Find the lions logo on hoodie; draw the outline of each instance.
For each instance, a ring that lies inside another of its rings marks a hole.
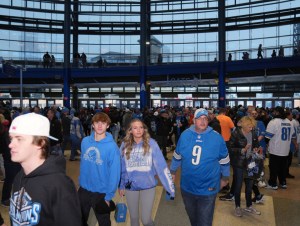
[[[11,202],[10,209],[9,213],[12,220],[12,224],[13,226],[22,225],[36,225],[39,223],[40,217],[41,205],[40,203],[32,202],[31,198],[25,190],[24,188],[20,188],[22,189],[18,191],[13,194],[11,198]]]

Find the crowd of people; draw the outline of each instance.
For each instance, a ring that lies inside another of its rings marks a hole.
[[[285,55],[284,51],[284,47],[281,45],[278,50],[278,55],[276,49],[273,49],[271,54],[271,58],[284,57]],[[265,58],[263,56],[264,50],[262,44],[259,44],[257,51],[257,59],[261,59]],[[250,58],[250,54],[246,51],[244,52],[242,52],[242,59],[245,60],[249,60]],[[299,47],[293,49],[293,53],[292,56],[296,57],[299,56]],[[228,56],[228,61],[232,61],[232,55],[230,52]]]
[[[118,189],[120,196],[126,195],[132,226],[139,225],[139,219],[145,225],[155,225],[151,216],[155,194],[156,174],[170,197],[174,198],[176,173],[180,167],[180,187],[183,200],[191,225],[212,225],[215,201],[219,193],[229,192],[219,196],[220,200],[235,201],[235,212],[236,217],[242,217],[244,212],[260,215],[261,213],[253,204],[263,203],[263,194],[259,191],[262,186],[268,189],[288,189],[287,178],[295,178],[288,172],[293,157],[299,150],[300,137],[299,108],[289,109],[278,107],[272,109],[240,106],[223,108],[160,107],[143,109],[119,109],[112,106],[94,109],[83,108],[79,109],[59,108],[54,106],[41,109],[37,107],[21,109],[0,107],[0,142],[3,160],[2,173],[5,177],[2,192],[1,205],[10,206],[10,216],[14,225],[39,222],[39,225],[86,225],[92,208],[100,225],[110,225],[110,212],[115,210],[115,204],[112,200]],[[69,161],[80,160],[79,191],[65,172],[65,151],[69,145],[71,150]],[[264,158],[269,158],[269,177],[267,182],[264,176]],[[243,180],[245,184],[245,194],[246,204],[245,208],[241,208],[241,192]],[[166,162],[169,156],[173,155],[169,168]],[[230,165],[233,173],[230,186]],[[35,217],[27,217],[30,210]]]

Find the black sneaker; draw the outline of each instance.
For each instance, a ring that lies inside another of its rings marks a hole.
[[[285,189],[287,189],[287,185],[285,184],[280,184],[280,188]]]
[[[224,201],[233,201],[234,199],[234,195],[229,193],[225,194],[227,195],[219,196],[219,200]]]
[[[264,195],[262,194],[258,195],[260,196],[255,197],[252,199],[252,203],[260,204],[263,203],[264,199]]]
[[[287,177],[285,178],[289,178],[294,179],[296,177],[290,174],[289,174],[285,176]]]

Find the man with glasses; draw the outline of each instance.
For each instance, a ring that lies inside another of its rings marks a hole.
[[[208,126],[208,110],[201,108],[195,111],[194,118],[194,124],[183,132],[180,137],[175,150],[170,168],[173,179],[175,182],[175,174],[178,168],[181,166],[181,179],[180,184],[181,192],[187,213],[189,217],[192,226],[201,225],[212,225],[216,196],[220,189],[228,183],[230,172],[228,151],[224,140],[221,135]]]

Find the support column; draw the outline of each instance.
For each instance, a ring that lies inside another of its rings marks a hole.
[[[219,47],[219,56],[218,73],[218,77],[219,83],[218,81],[219,97],[219,107],[225,107],[226,105],[226,89],[225,85],[226,67],[226,39],[225,18],[225,13],[226,9],[225,8],[225,0],[219,0],[218,3],[218,16],[219,20],[218,25],[219,29],[218,31],[219,43],[218,41]]]
[[[140,63],[139,67],[140,83],[140,108],[143,109],[147,106],[147,92],[146,87],[147,71],[147,67],[149,63],[150,59],[149,54],[150,56],[150,39],[149,30],[148,26],[150,19],[149,11],[150,5],[149,1],[145,0],[141,0],[141,9],[140,22],[141,26],[140,31]]]
[[[70,0],[65,0],[65,5],[64,24],[64,65],[63,84],[63,100],[64,106],[70,108],[70,80],[71,76],[70,61],[70,37],[71,31],[70,24],[71,17],[70,19],[71,5]]]

